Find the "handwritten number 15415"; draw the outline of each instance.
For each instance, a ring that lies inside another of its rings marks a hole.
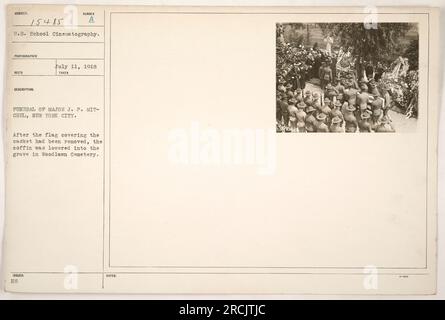
[[[31,26],[35,26],[50,25],[59,26],[57,25],[62,25],[63,19],[64,18],[36,18],[31,21]]]

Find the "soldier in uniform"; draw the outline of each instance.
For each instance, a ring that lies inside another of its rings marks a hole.
[[[300,68],[300,72],[299,87],[302,90],[304,90],[308,76],[309,71],[310,67],[306,65],[305,65]]]
[[[344,95],[343,93],[339,93],[336,99],[336,101],[340,102],[341,103],[345,102],[344,101]]]
[[[303,93],[301,89],[299,87],[296,91],[295,96],[295,100],[296,98],[297,102],[299,102],[303,101]]]
[[[360,117],[362,113],[369,109],[368,104],[370,96],[368,92],[368,88],[366,84],[363,83],[360,88],[362,90],[357,94],[356,101],[356,102],[359,107],[358,111],[357,112],[357,117]]]
[[[292,99],[289,99],[288,107],[289,119],[289,125],[292,132],[296,132],[297,130],[297,114],[298,110],[296,106],[296,99],[294,98],[290,98]]]
[[[364,69],[365,69],[365,73],[367,78],[369,79],[373,79],[374,77],[374,68],[373,64],[369,61],[370,62],[367,62]]]
[[[276,121],[277,123],[281,123],[282,121],[281,102],[282,97],[280,93],[277,94],[276,103]]]
[[[297,122],[297,128],[298,132],[305,132],[305,121],[306,115],[305,111],[306,105],[303,101],[301,101],[297,104],[297,108],[298,110],[296,114]]]
[[[326,123],[326,118],[327,118],[325,114],[323,113],[321,113],[316,116],[317,121],[317,132],[329,132],[329,129]]]
[[[305,92],[304,101],[306,105],[312,105],[313,101],[312,94],[309,90]]]
[[[323,113],[322,106],[318,101],[317,101],[313,103],[313,107],[316,109],[315,113],[315,117],[316,116],[321,113]]]
[[[325,114],[326,116],[326,123],[329,123],[330,119],[330,117],[332,110],[330,106],[331,106],[331,102],[328,97],[324,99],[324,104],[321,108],[321,112]]]
[[[344,121],[343,113],[342,113],[340,109],[342,106],[341,102],[339,101],[334,102],[336,103],[330,104],[332,105],[332,109],[330,115],[331,119],[338,117],[340,120],[340,124],[338,125],[342,126]]]
[[[375,81],[377,81],[378,82],[381,78],[385,71],[385,69],[382,63],[380,62],[378,62],[377,65],[377,67],[375,71],[374,77]]]
[[[354,114],[354,113],[356,109],[353,105],[350,105],[348,104],[345,109],[344,117],[345,123],[345,132],[349,133],[353,133],[357,131],[358,123],[357,119]]]
[[[325,106],[330,107],[331,103],[331,100],[327,97],[325,97],[323,101],[324,103],[323,102],[323,107]]]
[[[382,118],[383,118],[384,114],[382,109],[376,109],[372,111],[371,119],[372,121],[372,129],[375,130],[378,126],[379,125]]]
[[[287,91],[285,86],[285,82],[284,78],[280,76],[278,80],[278,86],[277,88],[279,92],[285,92]]]
[[[336,96],[337,97],[339,92],[337,90],[331,83],[328,83],[326,87],[325,93],[325,97],[329,98],[332,101],[336,100]]]
[[[343,128],[341,126],[342,120],[337,116],[336,116],[332,118],[332,122],[330,128],[329,127],[330,132],[335,133],[339,133],[343,132]]]
[[[356,104],[356,99],[358,91],[358,90],[354,88],[351,80],[347,82],[346,90],[345,88],[344,93],[344,97],[347,102],[348,100],[349,105],[351,106],[355,106]]]
[[[339,94],[343,94],[345,89],[344,80],[345,79],[338,80],[337,78],[337,82],[335,86],[334,87]]]
[[[329,65],[330,64],[325,63],[321,71],[321,89],[324,90],[325,90],[326,85],[332,81],[333,79],[333,74],[332,70]]]
[[[346,88],[349,85],[351,87],[358,90],[359,88],[359,86],[357,82],[357,78],[355,72],[352,72],[348,73],[346,78],[347,78],[345,86]]]
[[[280,100],[281,112],[283,121],[282,124],[287,127],[289,124],[289,115],[287,99],[287,96],[284,92]]]
[[[314,112],[317,110],[311,105],[309,105],[306,109],[306,115],[307,113],[305,120],[305,128],[308,133],[316,132],[317,125],[317,121],[314,115]]]
[[[388,118],[389,117],[384,116],[381,120],[375,131],[375,132],[380,133],[386,133],[395,132],[395,130]]]
[[[286,88],[286,92],[290,92],[288,91],[292,92],[292,83],[288,81],[288,83],[287,81],[285,86]]]
[[[288,99],[290,99],[294,98],[295,95],[293,91],[292,90],[288,90],[286,94],[287,94]]]
[[[293,68],[294,73],[293,80],[293,91],[301,87],[300,86],[301,74],[300,63],[294,63]]]
[[[346,111],[346,106],[347,108],[349,104],[346,100],[345,103],[344,101],[341,107],[341,111],[343,115],[344,115]]]
[[[365,111],[360,116],[360,120],[358,124],[360,132],[372,132],[371,127],[370,115],[369,113]]]
[[[378,91],[376,83],[374,79],[371,79],[368,84],[370,94],[374,96],[381,96],[379,90]]]
[[[320,96],[318,92],[314,92],[313,95],[313,100],[312,104],[315,105],[313,104],[317,104],[321,105],[321,100]]]
[[[374,95],[372,99],[373,99],[371,103],[371,108],[372,114],[376,117],[381,117],[383,114],[384,99],[378,95]]]

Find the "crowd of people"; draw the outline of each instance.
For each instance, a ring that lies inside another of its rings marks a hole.
[[[307,49],[304,45],[295,46],[288,43],[284,43],[277,48],[277,97],[276,112],[277,132],[391,132],[395,131],[391,118],[388,112],[391,105],[391,97],[388,86],[382,85],[379,81],[385,69],[380,65],[374,66],[364,61],[359,61],[363,66],[363,72],[359,78],[355,66],[357,62],[351,53],[353,49],[349,47],[345,52],[342,48],[334,53],[329,50],[319,49],[316,45]],[[307,82],[316,79],[317,85],[312,86],[313,90],[306,90]]]
[[[345,132],[349,133],[360,132],[395,132],[388,111],[388,102],[390,98],[387,92],[382,95],[372,80],[367,84],[362,81],[358,89],[353,79],[348,79],[332,83],[328,82],[324,90],[321,94],[317,91],[313,92],[298,88],[294,91],[291,84],[283,82],[278,86],[276,114],[278,132]]]

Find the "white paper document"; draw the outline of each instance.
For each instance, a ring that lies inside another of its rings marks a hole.
[[[437,163],[437,139],[439,100],[438,41],[439,37],[438,10],[418,7],[378,8],[377,12],[363,12],[363,8],[295,7],[185,7],[10,5],[7,14],[7,63],[4,111],[6,122],[6,209],[3,269],[7,292],[49,292],[275,294],[434,294],[436,289]]]

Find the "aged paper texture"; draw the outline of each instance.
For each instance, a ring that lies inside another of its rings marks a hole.
[[[434,294],[436,286],[436,192],[438,89],[438,11],[430,8],[381,8],[372,16],[361,8],[154,7],[14,5],[8,7],[7,27],[6,148],[7,157],[5,255],[4,277],[8,292],[247,293],[386,294]]]

